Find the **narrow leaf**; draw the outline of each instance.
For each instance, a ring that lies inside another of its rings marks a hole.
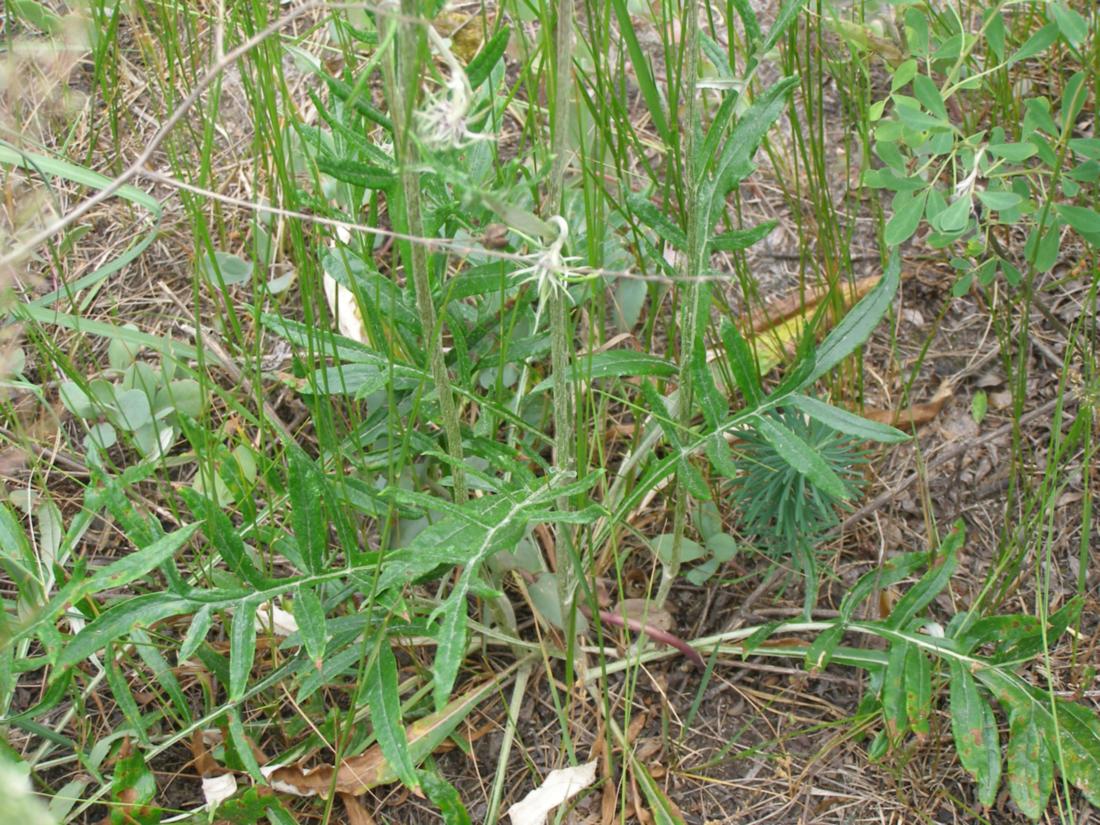
[[[402,723],[396,661],[388,642],[384,638],[378,646],[377,654],[367,674],[368,683],[366,693],[373,730],[382,752],[397,776],[406,786],[415,791],[419,791],[420,783],[409,750],[405,732]]]
[[[882,710],[888,738],[891,743],[897,744],[905,734],[908,728],[906,693],[905,689],[906,661],[910,644],[896,641],[891,645],[888,655],[882,690]]]
[[[811,397],[799,394],[793,394],[788,399],[791,404],[812,418],[834,430],[861,438],[886,443],[896,443],[911,440],[910,435],[891,426],[872,421]]]
[[[256,643],[256,633],[255,618],[258,605],[256,601],[250,598],[242,601],[235,610],[231,624],[230,639],[229,700],[235,702],[243,698],[247,686],[255,655]]]
[[[1047,806],[1053,784],[1053,760],[1038,719],[1030,707],[1025,707],[1011,717],[1009,739],[1006,751],[1007,783],[1014,802],[1027,817],[1036,821],[1040,819]]]
[[[746,406],[751,409],[757,406],[763,398],[763,394],[758,367],[752,349],[734,324],[727,320],[723,322],[720,334],[726,349],[727,357],[734,380],[744,399]]]
[[[327,527],[323,504],[325,493],[325,486],[318,470],[312,461],[298,447],[290,447],[289,452],[289,465],[288,488],[291,505],[291,520],[300,553],[310,573],[319,573],[323,571],[327,536]]]
[[[309,658],[319,667],[324,657],[327,638],[327,633],[324,607],[313,587],[300,587],[293,604],[293,611],[303,645]]]
[[[906,644],[905,679],[906,713],[909,721],[909,727],[920,740],[926,737],[930,734],[931,693],[931,664],[925,653],[916,645]]]
[[[95,593],[124,586],[146,575],[174,557],[175,553],[191,538],[201,525],[194,523],[162,537],[147,546],[133,552],[102,569],[89,579],[81,589],[86,593]]]
[[[465,68],[471,89],[475,90],[488,79],[492,71],[505,53],[511,33],[510,27],[505,25],[490,38]]]
[[[442,620],[436,633],[437,649],[433,664],[433,696],[437,709],[442,709],[450,695],[462,660],[465,654],[467,621],[468,621],[465,593],[452,593],[443,607]]]
[[[670,361],[654,355],[625,350],[612,350],[587,356],[582,356],[571,365],[571,374],[578,380],[642,376],[665,377],[675,374],[677,368]],[[552,377],[539,382],[527,395],[532,395],[549,390],[553,385]]]
[[[843,624],[836,624],[820,633],[810,645],[806,652],[804,662],[805,668],[811,672],[818,672],[828,666],[836,649],[843,637],[845,630]]]
[[[780,457],[822,491],[837,499],[846,499],[850,497],[850,493],[841,480],[820,455],[796,434],[773,418],[765,415],[759,415],[754,420],[754,426],[768,442]]]
[[[930,569],[896,604],[887,622],[887,626],[894,629],[905,629],[911,620],[941,592],[947,584],[957,565],[959,551],[965,541],[965,526],[960,519],[955,525],[952,531],[942,544]]]
[[[986,701],[980,696],[976,682],[965,664],[956,659],[951,659],[950,707],[952,731],[961,765],[977,780],[979,801],[988,807],[994,803],[1000,779],[1001,765],[1000,743],[992,710]]]
[[[865,342],[888,310],[900,284],[901,262],[899,251],[894,248],[882,279],[837,325],[817,349],[815,367],[801,387],[807,386],[830,371],[857,348]]]

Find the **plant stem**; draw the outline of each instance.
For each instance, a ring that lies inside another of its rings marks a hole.
[[[556,4],[554,97],[551,143],[552,159],[545,204],[548,216],[562,212],[562,197],[567,160],[567,146],[573,85],[572,63],[574,0],[559,0]],[[568,298],[564,289],[550,289],[548,310],[551,335],[551,361],[553,381],[553,408],[555,465],[567,474],[575,469],[572,385],[569,366],[572,331],[569,325]],[[563,524],[557,534],[558,578],[564,616],[569,614],[576,582],[567,573],[566,559],[572,558],[572,538],[568,525]],[[559,509],[569,509],[568,499],[558,502]]]
[[[699,278],[703,271],[706,254],[706,233],[709,228],[700,222],[699,195],[701,170],[697,168],[696,149],[697,123],[700,116],[698,95],[695,84],[700,51],[698,25],[698,8],[692,0],[684,6],[686,19],[682,21],[685,45],[681,76],[686,84],[686,107],[682,162],[686,168],[685,209],[687,248],[684,276],[686,282],[681,315],[678,387],[675,412],[680,427],[686,431],[692,419],[692,393],[691,366],[696,350],[700,349],[710,294],[708,284]],[[662,577],[656,599],[658,607],[663,604],[679,571],[686,520],[688,490],[682,478],[678,474],[675,493],[671,558],[662,568]]]
[[[419,238],[424,238],[424,225],[421,210],[419,173],[416,168],[418,157],[417,146],[412,138],[413,120],[411,115],[420,83],[420,47],[422,36],[419,20],[420,5],[418,0],[401,0],[402,21],[397,22],[396,75],[387,61],[385,77],[394,130],[394,152],[400,170],[399,183],[404,202],[407,234]],[[442,344],[441,325],[437,321],[428,275],[428,253],[424,242],[410,243],[406,261],[414,287],[416,304],[429,363],[438,398],[448,452],[454,463],[452,467],[455,503],[466,501],[466,485],[462,467],[463,453],[459,416],[452,391]]]

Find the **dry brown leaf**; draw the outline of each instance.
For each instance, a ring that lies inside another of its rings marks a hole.
[[[768,303],[765,307],[762,314],[753,324],[753,332],[762,333],[798,315],[809,317],[816,311],[817,307],[829,294],[828,287],[820,287],[805,292],[795,291],[784,297]],[[844,283],[839,287],[842,295],[845,307],[849,307],[868,293],[881,280],[881,274],[857,280],[854,284]]]
[[[375,825],[375,820],[355,796],[347,794],[340,794],[340,798],[344,804],[348,820],[348,825]]]
[[[191,751],[196,772],[202,777],[225,772],[224,768],[216,762],[210,754],[205,744],[201,730],[197,730],[192,734],[191,745]]]
[[[612,825],[616,821],[618,805],[617,787],[615,782],[608,780],[603,784],[601,803],[601,825]],[[604,772],[606,777],[606,766],[605,764]]]
[[[673,626],[672,617],[666,609],[656,607],[651,600],[643,598],[628,598],[619,602],[613,610],[628,619],[632,619],[663,631],[670,631]]]
[[[379,746],[375,744],[361,755],[343,760],[339,768],[329,765],[306,767],[299,765],[270,765],[260,770],[274,790],[302,797],[324,796],[332,792],[357,796],[375,787],[397,781],[398,777],[392,767],[383,755]],[[406,736],[410,751],[415,752],[417,745],[423,748],[423,740],[434,741],[430,738],[442,729],[441,739],[478,704],[491,694],[491,688],[497,684],[497,680],[491,680],[455,699],[442,709],[414,722],[406,727]]]
[[[901,428],[913,429],[928,423],[936,418],[940,413],[946,401],[953,396],[953,391],[949,381],[944,380],[930,401],[914,405],[898,411],[871,409],[865,409],[864,416],[869,420]]]

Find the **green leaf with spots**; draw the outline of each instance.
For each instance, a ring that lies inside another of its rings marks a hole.
[[[156,779],[146,764],[141,751],[135,750],[118,760],[111,784],[108,822],[112,825],[155,825],[161,821],[161,812],[153,803],[157,793]]]
[[[1007,769],[1007,783],[1013,799],[1022,812],[1032,820],[1038,820],[1046,809],[1053,784],[1053,761],[1038,716],[1032,708],[1026,707],[1012,716],[1006,753]]]
[[[905,691],[906,711],[910,729],[921,740],[930,734],[930,722],[932,691],[931,680],[931,662],[922,650],[917,645],[906,645],[905,674]]]
[[[991,707],[980,695],[977,683],[965,664],[955,659],[951,659],[950,707],[952,731],[961,765],[977,780],[979,801],[986,806],[991,806],[995,800],[1001,773],[1001,756],[998,732]]]
[[[882,710],[888,738],[892,744],[898,744],[908,729],[907,706],[905,684],[907,654],[911,645],[903,642],[895,642],[889,650],[886,669],[884,674],[882,692]]]

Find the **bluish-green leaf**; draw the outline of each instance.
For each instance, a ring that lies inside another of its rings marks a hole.
[[[766,221],[752,228],[739,230],[734,230],[718,234],[710,238],[710,247],[712,251],[724,251],[728,252],[744,250],[752,246],[767,236],[777,225],[777,221]]]
[[[651,354],[625,350],[611,350],[579,358],[571,367],[570,373],[578,380],[589,380],[609,378],[645,376],[667,377],[676,373],[676,366],[667,360]],[[552,389],[553,380],[552,376],[534,386],[527,395],[532,395]]]
[[[124,586],[146,575],[163,564],[170,561],[178,550],[191,538],[201,525],[197,522],[162,537],[145,547],[135,550],[99,571],[85,583],[81,591],[91,594]]]
[[[433,666],[433,696],[437,710],[445,705],[453,687],[466,647],[467,612],[466,597],[464,593],[452,593],[444,604],[442,611],[442,619],[436,631],[437,648]]]
[[[179,493],[193,513],[203,521],[203,530],[211,546],[217,551],[230,571],[258,589],[262,589],[268,585],[267,579],[256,567],[249,555],[243,540],[229,518],[216,503],[204,495],[190,489],[183,489]]]
[[[751,163],[761,141],[786,107],[788,93],[798,82],[798,78],[794,76],[781,79],[756,99],[737,121],[720,151],[713,179],[715,185],[712,203],[702,205],[706,209],[704,227],[709,231],[711,223],[711,217],[722,213],[728,190],[751,171]]]
[[[213,623],[213,609],[211,605],[203,605],[194,615],[177,653],[177,662],[181,664],[191,657],[204,641]]]
[[[147,627],[165,618],[190,612],[194,603],[165,593],[152,593],[123,601],[111,607],[82,629],[58,655],[56,666],[59,671],[77,664],[125,634],[137,623]]]
[[[325,484],[319,470],[300,448],[293,446],[288,449],[289,468],[288,479],[288,489],[291,506],[291,522],[299,551],[310,573],[322,572],[326,555],[327,535],[327,522],[324,505],[325,495]]]
[[[234,612],[230,630],[230,660],[228,694],[231,702],[238,701],[244,696],[254,660],[256,647],[256,615],[258,604],[253,598],[240,601]]]
[[[318,664],[323,660],[327,641],[327,627],[324,607],[313,587],[300,587],[293,603],[293,614],[299,629],[302,644],[311,661]]]

